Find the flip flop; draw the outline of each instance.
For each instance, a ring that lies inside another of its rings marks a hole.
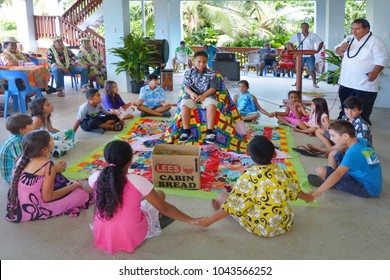
[[[291,149],[299,153],[302,151],[306,151],[310,150],[305,146],[301,145],[294,148],[294,147]]]
[[[322,185],[324,181],[323,179],[318,176],[313,174],[309,174],[307,177],[307,179],[310,185],[315,186],[313,187],[318,187]]]
[[[325,154],[322,152],[317,152],[309,150],[301,150],[299,153],[302,155],[306,156],[315,157]]]
[[[175,220],[165,215],[161,215],[163,216],[160,219],[159,217],[159,221],[161,229],[163,229],[169,225],[173,222],[175,221]]]

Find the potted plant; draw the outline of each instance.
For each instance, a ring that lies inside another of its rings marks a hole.
[[[326,79],[328,84],[332,84],[334,85],[338,83],[341,67],[340,69],[342,58],[342,57],[337,55],[335,52],[327,49],[325,51],[324,49],[325,55],[325,56],[324,60],[328,63],[334,67],[329,67],[332,68],[326,71],[319,77],[317,83]]]
[[[121,38],[123,43],[123,47],[112,48],[108,51],[112,54],[120,59],[118,62],[114,62],[113,65],[116,65],[116,74],[123,72],[127,72],[132,79],[131,83],[132,93],[139,93],[140,89],[144,84],[145,72],[145,67],[151,63],[153,59],[153,55],[156,53],[156,49],[154,45],[148,43],[141,34],[131,33],[126,36]]]

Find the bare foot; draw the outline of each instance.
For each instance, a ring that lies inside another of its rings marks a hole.
[[[219,201],[216,199],[212,199],[212,206],[215,211],[218,211],[219,210],[221,205]]]

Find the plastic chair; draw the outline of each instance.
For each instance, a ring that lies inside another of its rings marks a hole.
[[[248,70],[250,66],[254,66],[256,69],[256,73],[258,76],[260,61],[260,53],[249,53],[248,56],[248,62],[244,64],[244,76],[247,71],[248,73]]]
[[[4,116],[6,119],[6,113],[8,109],[8,102],[10,97],[13,96],[13,110],[14,112],[18,111],[19,107],[22,114],[26,114],[26,97],[33,92],[35,92],[36,97],[42,97],[42,93],[41,89],[35,87],[31,87],[27,78],[26,73],[22,71],[12,70],[0,70],[0,79],[4,79],[8,81],[8,87],[9,88],[5,89],[3,84],[4,92]],[[16,79],[21,79],[25,85],[25,89],[22,90],[17,88]]]
[[[184,70],[186,65],[188,65],[188,61],[189,57],[187,53],[183,52],[176,52],[175,56],[176,58],[176,68],[179,64],[183,64],[183,70]]]
[[[77,74],[71,73],[67,75],[64,76],[70,76],[71,78],[71,83],[73,89],[74,85],[75,85],[76,92],[78,92],[78,79],[76,75],[79,75]],[[54,79],[54,75],[51,75],[51,85],[49,86],[53,87]],[[64,84],[64,90],[65,88],[65,82]]]
[[[273,74],[273,76],[276,76],[277,75],[274,69],[271,65],[266,65],[263,70],[263,76],[266,76],[269,69],[270,70],[271,70]]]

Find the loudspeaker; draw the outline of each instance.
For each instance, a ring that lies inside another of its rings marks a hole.
[[[152,56],[152,61],[156,63],[165,63],[168,61],[169,57],[169,45],[168,41],[164,39],[160,40],[156,39],[146,39],[146,42],[154,46],[157,53]]]
[[[213,63],[213,70],[216,71],[220,72],[224,78],[228,76],[229,80],[234,80],[239,81],[240,79],[240,63],[237,61],[218,61],[214,60]]]

